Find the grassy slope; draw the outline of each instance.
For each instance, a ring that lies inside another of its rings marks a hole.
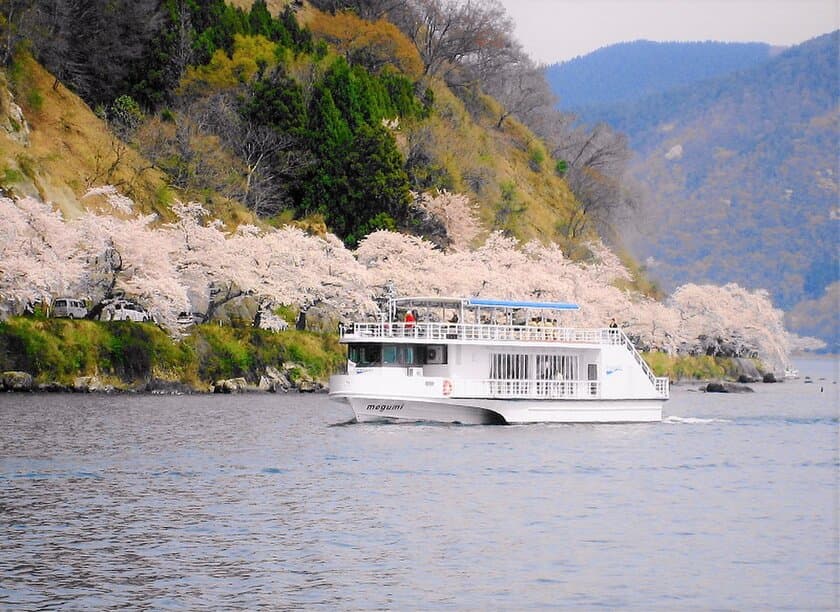
[[[63,319],[14,317],[0,324],[0,371],[17,370],[29,372],[39,383],[54,382],[71,385],[75,377],[96,375],[120,388],[138,386],[151,380],[178,382],[206,391],[214,380],[241,376],[256,384],[267,366],[277,367],[290,362],[299,364],[314,378],[323,381],[344,362],[344,351],[334,335],[290,330],[279,334],[252,328],[239,329],[212,325],[196,326],[183,340],[175,341],[154,325],[128,322],[75,321]]]
[[[436,115],[425,124],[407,129],[428,129],[432,135],[431,149],[441,165],[452,178],[451,190],[470,194],[479,204],[479,217],[487,229],[506,229],[523,240],[535,238],[545,242],[557,239],[554,228],[558,220],[565,217],[575,205],[574,197],[564,181],[552,173],[548,157],[537,172],[529,166],[530,150],[544,149],[543,145],[529,130],[515,120],[507,120],[501,129],[495,128],[494,101],[489,99],[483,100],[485,107],[478,112],[475,119],[465,108],[464,104],[447,88],[439,82],[433,84],[436,103]],[[514,212],[502,227],[495,221],[502,202],[502,187],[506,182],[514,185]],[[471,177],[481,176],[484,184],[477,190]]]
[[[139,155],[113,137],[105,125],[80,98],[59,83],[55,88],[55,78],[29,57],[21,57],[5,76],[16,94],[15,102],[21,106],[30,129],[28,147],[10,138],[0,138],[0,163],[3,171],[2,188],[19,195],[35,195],[58,206],[66,216],[72,217],[96,202],[79,201],[89,187],[107,184],[117,185],[145,209],[163,212],[166,178]]]

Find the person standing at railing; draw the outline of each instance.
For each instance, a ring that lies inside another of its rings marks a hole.
[[[413,332],[416,320],[416,316],[415,311],[408,310],[405,315],[404,321],[405,327],[406,335],[410,335],[414,333]]]
[[[609,326],[610,329],[618,329],[618,325],[615,319],[616,318],[612,318],[610,323]]]

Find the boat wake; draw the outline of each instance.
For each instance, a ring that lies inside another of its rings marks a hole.
[[[724,423],[732,423],[733,421],[729,419],[709,418],[687,417],[670,416],[663,418],[662,422],[668,424],[701,424]]]

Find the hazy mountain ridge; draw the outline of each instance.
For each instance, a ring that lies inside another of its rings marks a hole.
[[[801,44],[758,66],[645,98],[640,101],[614,106],[600,117],[627,134],[636,155],[630,171],[647,192],[637,228],[624,236],[636,256],[650,261],[650,273],[668,288],[684,282],[735,282],[750,287],[767,287],[778,305],[788,310],[807,299],[827,305],[831,300],[819,301],[827,286],[838,279],[838,167],[838,31]],[[828,318],[821,335],[836,346],[836,315]]]
[[[563,109],[579,113],[586,119],[590,119],[593,113],[602,112],[617,103],[626,103],[643,97],[757,65],[767,60],[775,48],[763,43],[675,42],[662,43],[639,40],[605,47],[584,56],[546,67],[546,77],[560,100]]]

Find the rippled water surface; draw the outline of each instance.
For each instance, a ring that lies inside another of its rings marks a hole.
[[[321,396],[150,396],[2,395],[0,403],[0,607],[290,608],[489,608],[559,607],[658,609],[814,609],[838,607],[838,409],[837,362],[807,362],[801,367],[814,381],[757,386],[751,395],[708,395],[676,388],[664,423],[645,425],[539,425],[506,427],[348,424],[352,411]]]

